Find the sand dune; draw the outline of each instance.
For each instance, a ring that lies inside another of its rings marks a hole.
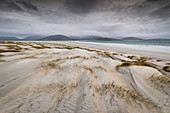
[[[38,113],[42,112],[49,113],[65,113],[69,112],[78,113],[119,113],[166,113],[170,112],[169,105],[170,107],[170,75],[169,70],[170,66],[169,61],[157,60],[136,55],[121,54],[116,52],[77,46],[70,46],[65,44],[30,42],[2,42],[0,46],[14,44],[20,47],[14,54],[3,54],[16,50],[16,47],[5,46],[8,50],[1,50],[0,65],[0,74],[1,82],[0,92],[0,112],[4,113],[17,112],[34,112]]]

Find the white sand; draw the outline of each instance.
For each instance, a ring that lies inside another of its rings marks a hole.
[[[123,54],[115,53],[112,51],[97,51],[83,48],[79,48],[66,49],[69,47],[67,46],[48,43],[43,44],[51,48],[22,50],[24,56],[16,55],[12,61],[7,59],[8,55],[1,57],[7,60],[0,63],[0,109],[0,113],[21,112],[32,112],[37,113],[41,112],[50,113],[67,113],[65,112],[80,113],[106,112],[113,113],[151,113],[170,112],[169,108],[170,104],[169,96],[170,96],[169,78],[169,73],[160,71],[158,69],[161,65],[161,63],[154,68],[146,66],[138,66],[134,65],[116,68],[116,67],[124,62],[121,61],[137,61],[141,58],[139,56],[135,56],[136,60],[128,58],[128,54]],[[149,59],[145,62],[157,64],[157,61],[153,59]],[[63,47],[60,49],[54,47],[56,47]],[[35,41],[35,45],[39,45]]]
[[[124,46],[120,44],[108,44],[98,43],[82,42],[68,42],[70,41],[64,42],[59,41],[55,43],[59,43],[60,43],[79,46],[94,48],[104,50],[108,50],[117,52],[122,53],[134,54],[139,55],[143,57],[147,57],[159,59],[165,60],[169,60],[170,62],[170,49],[167,48],[163,49],[160,50],[156,48],[156,46],[154,50],[153,48],[155,47],[153,47],[148,48],[146,46],[144,50],[141,46],[141,49],[139,45],[139,47],[137,47],[126,45]],[[56,42],[52,42],[54,43]]]

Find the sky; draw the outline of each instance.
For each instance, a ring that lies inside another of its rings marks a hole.
[[[0,36],[15,36],[21,38],[28,36],[36,35],[40,35],[44,36],[62,34],[68,36],[75,36],[79,37],[90,36],[100,36],[113,38],[118,37],[128,37],[151,38],[170,38],[170,0],[0,0]]]

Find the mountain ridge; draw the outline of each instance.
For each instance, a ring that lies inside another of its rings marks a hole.
[[[20,39],[16,37],[10,37],[6,36],[4,37],[0,37],[0,41],[147,41],[162,40],[170,40],[170,39],[164,38],[158,38],[148,39],[144,39],[136,37],[131,37],[115,38],[106,37],[98,36],[91,36],[81,37],[67,36],[60,34],[58,34],[56,35],[42,36],[38,35],[28,36],[22,39]]]
[[[32,36],[28,36],[23,39],[24,40],[28,41],[32,41],[40,39],[44,37],[45,36],[38,35],[34,35]]]
[[[22,40],[16,37],[9,37],[5,36],[3,37],[4,36],[0,37],[0,41],[17,41]]]

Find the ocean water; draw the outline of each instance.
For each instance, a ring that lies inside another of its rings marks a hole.
[[[169,39],[168,41],[163,40],[157,41],[159,40],[154,41],[156,40],[152,41],[80,41],[83,43],[87,43],[96,44],[100,46],[105,45],[103,46],[108,46],[112,48],[117,47],[122,47],[120,48],[124,49],[122,48],[127,49],[142,50],[156,52],[164,52],[169,53],[169,57],[170,55],[170,43]]]
[[[149,41],[84,41],[82,42],[87,42],[102,43],[106,43],[110,44],[108,43],[113,44],[111,43],[120,44],[133,45],[148,46],[157,46],[170,47],[170,40],[157,40],[151,41],[147,40]]]

